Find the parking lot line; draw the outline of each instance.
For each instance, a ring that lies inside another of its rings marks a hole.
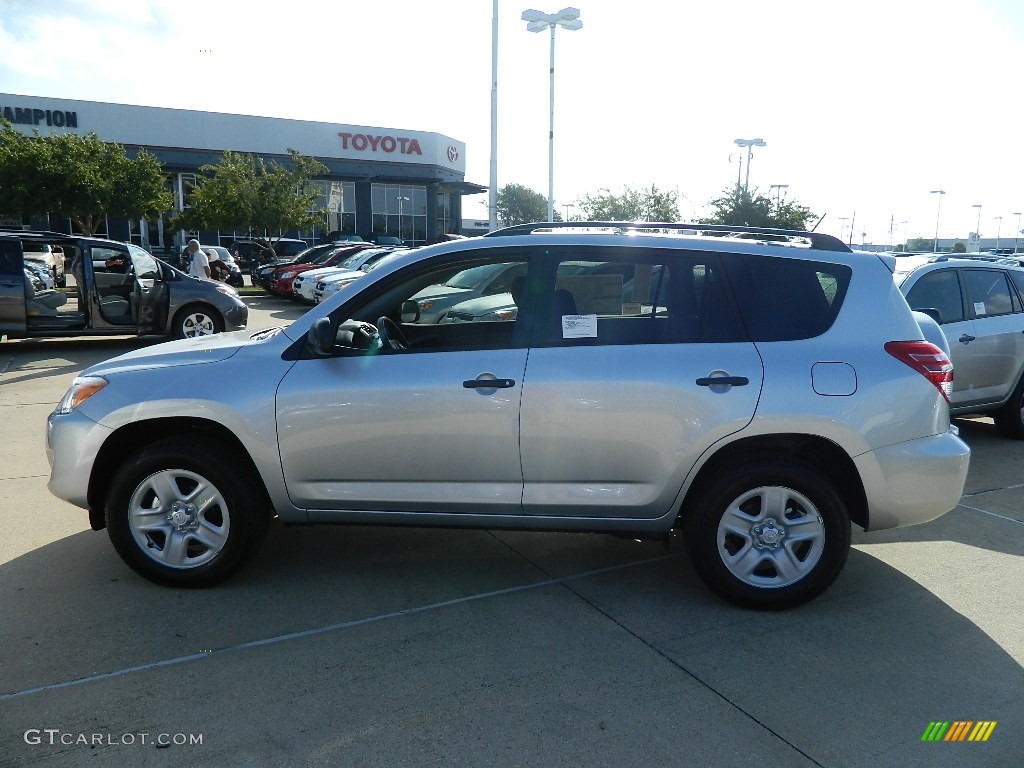
[[[681,557],[683,553],[675,553],[587,571],[556,578],[466,596],[363,618],[351,620],[245,642],[207,651],[164,659],[80,678],[0,694],[0,702],[7,701],[35,694],[69,688],[127,675],[204,660],[212,657],[306,638],[403,617],[410,616],[472,602],[529,591],[666,560]]]

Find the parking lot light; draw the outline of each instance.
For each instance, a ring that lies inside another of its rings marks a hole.
[[[570,31],[579,30],[582,26],[579,9],[567,7],[554,14],[547,14],[530,8],[522,12],[521,19],[527,22],[527,31],[540,32],[550,28],[550,64],[549,77],[550,81],[549,110],[549,165],[547,221],[554,222],[553,169],[554,102],[554,84],[555,30],[557,26]]]
[[[939,220],[941,212],[941,203],[942,197],[946,194],[945,190],[939,189],[935,190],[931,190],[929,194],[938,194],[938,201],[936,221],[935,237],[933,243],[933,253],[937,251],[937,245],[939,229]]]

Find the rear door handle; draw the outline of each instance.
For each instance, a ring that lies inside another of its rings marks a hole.
[[[960,336],[958,340],[963,343],[966,344],[976,339],[976,337],[965,333]]]
[[[462,384],[464,388],[494,389],[507,388],[512,388],[515,384],[515,380],[509,379],[502,379],[492,378],[480,379],[465,380]]]
[[[744,386],[749,384],[749,380],[747,377],[735,376],[722,376],[718,377],[703,377],[696,380],[696,385],[705,387],[722,385],[735,386]]]

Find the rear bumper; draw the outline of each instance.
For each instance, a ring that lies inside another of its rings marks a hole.
[[[868,526],[871,531],[908,526],[930,521],[953,509],[960,501],[968,472],[970,449],[957,435],[954,427],[949,432],[885,447],[858,456],[854,460],[863,480],[868,506]]]

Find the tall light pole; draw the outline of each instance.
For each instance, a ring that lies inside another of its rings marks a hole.
[[[903,239],[902,252],[907,252],[907,230],[908,220],[902,220],[899,224],[903,226]]]
[[[789,184],[773,184],[769,186],[769,195],[771,194],[771,190],[776,190],[776,201],[777,209],[781,204],[781,200],[782,190],[788,189]]]
[[[846,222],[850,220],[849,217],[839,217],[841,224],[840,240],[843,241],[845,234]]]
[[[752,147],[766,147],[766,142],[761,138],[753,139],[735,139],[733,143],[739,147],[747,149],[747,160],[746,175],[744,185],[744,191],[749,190],[749,183],[750,165],[752,157]]]
[[[402,226],[403,212],[403,202],[411,202],[411,198],[407,196],[398,196],[397,198],[399,211],[398,232],[398,237],[403,238]]]
[[[498,58],[498,0],[493,0],[492,15],[492,39],[491,86],[490,121],[489,199],[488,203],[489,217],[489,231],[497,230],[497,80]]]
[[[1018,253],[1018,242],[1021,231],[1020,227],[1021,223],[1021,212],[1016,212],[1012,213],[1017,217],[1017,222],[1015,231],[1014,246],[1014,254]]]
[[[982,204],[973,204],[972,207],[977,209],[977,220],[975,233],[976,245],[976,250],[980,251],[980,224]]]
[[[527,30],[533,32],[540,32],[550,28],[550,95],[549,118],[549,172],[547,221],[554,222],[553,165],[554,102],[555,70],[554,66],[555,54],[555,30],[557,26],[570,31],[579,30],[582,26],[579,9],[567,7],[554,14],[547,14],[531,9],[522,12],[521,19],[527,22]]]
[[[938,201],[936,221],[935,237],[933,243],[933,252],[937,252],[937,245],[939,229],[939,220],[941,212],[941,203],[942,197],[947,193],[943,190],[940,189],[936,190],[931,190],[929,194],[938,194]]]
[[[1000,246],[1001,223],[1003,218],[1002,216],[998,216],[994,217],[997,222],[997,229],[996,245],[995,247],[997,252]]]

